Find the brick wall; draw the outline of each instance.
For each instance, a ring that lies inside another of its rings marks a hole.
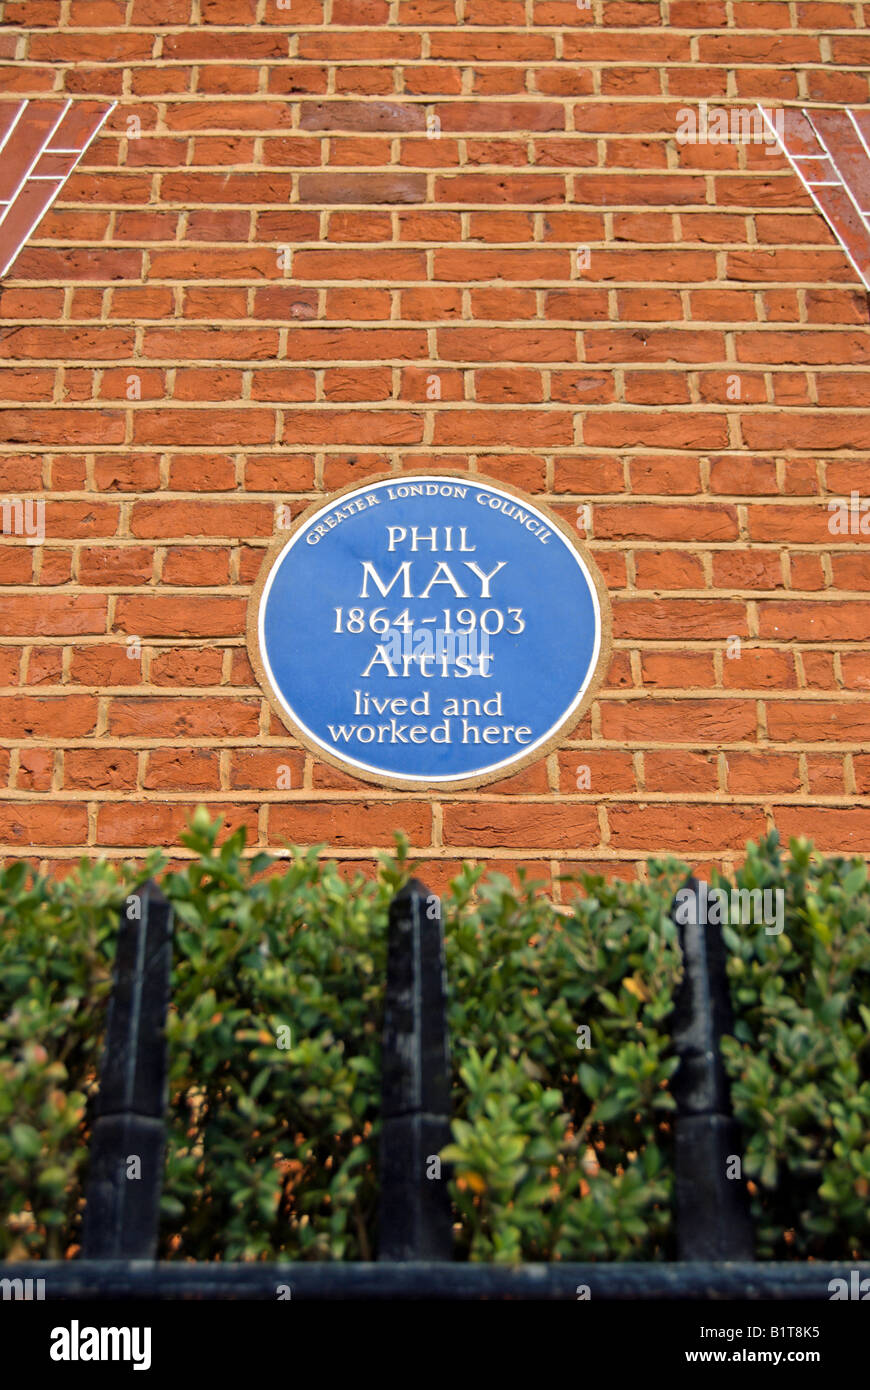
[[[677,110],[704,101],[734,106],[867,105],[870,3],[591,0],[391,0],[207,0],[6,0],[0,37],[3,97],[116,98],[116,110],[7,276],[0,294],[0,494],[45,497],[45,544],[0,537],[0,855],[28,855],[61,872],[81,853],[134,856],[153,843],[175,850],[185,817],[200,799],[265,846],[325,840],[344,862],[364,861],[405,827],[434,886],[465,856],[551,873],[591,863],[628,877],[647,853],[676,852],[703,866],[728,862],[773,822],[833,850],[870,851],[870,537],[830,534],[828,498],[869,493],[868,300],[846,256],[782,156],[761,145],[678,144]],[[283,503],[295,514],[330,490],[375,472],[424,467],[476,470],[534,493],[584,531],[613,598],[614,650],[606,685],[567,743],[531,768],[477,792],[430,797],[380,790],[338,773],[293,743],[254,682],[243,639],[247,598]],[[293,789],[277,789],[278,766],[290,765]],[[441,400],[426,399],[431,374],[440,377]],[[590,790],[576,790],[579,766],[590,768]]]

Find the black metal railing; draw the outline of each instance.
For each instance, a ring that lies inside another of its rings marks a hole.
[[[275,1299],[288,1286],[292,1297],[324,1299],[468,1298],[575,1299],[585,1286],[596,1299],[827,1298],[831,1278],[870,1274],[870,1265],[834,1262],[755,1263],[747,1192],[743,1181],[729,1176],[729,1160],[741,1152],[719,1041],[732,1025],[725,950],[719,926],[703,922],[701,911],[682,913],[677,921],[685,974],[675,1004],[673,1039],[681,1063],[675,1077],[675,1169],[677,1261],[670,1263],[551,1263],[510,1267],[451,1261],[452,1221],[447,1182],[427,1177],[428,1161],[448,1143],[450,1085],[443,930],[439,899],[414,879],[391,900],[383,1050],[378,1262],[177,1263],[156,1261],[167,1105],[166,1013],[168,1009],[172,931],[172,907],[152,882],[138,894],[139,914],[122,913],[92,1138],[81,1257],[75,1260],[0,1264],[0,1279],[44,1279],[47,1298],[222,1298]],[[130,1156],[140,1158],[139,1181],[127,1180]],[[689,879],[697,905],[702,885]]]

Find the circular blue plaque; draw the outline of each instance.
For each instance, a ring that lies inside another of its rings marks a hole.
[[[576,721],[589,700],[609,644],[609,603],[598,572],[565,526],[528,497],[476,475],[435,473],[381,476],[338,493],[296,522],[288,538],[270,551],[252,598],[249,640],[257,676],[285,723],[318,755],[360,777],[394,786],[467,786],[489,780],[545,754]]]

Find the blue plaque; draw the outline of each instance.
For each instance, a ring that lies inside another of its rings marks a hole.
[[[609,651],[609,601],[596,567],[567,527],[529,497],[480,476],[431,473],[381,476],[344,490],[304,514],[268,555],[251,600],[249,643],[258,678],[284,723],[317,755],[361,778],[401,787],[461,787],[483,783],[544,755],[576,722],[589,702]]]

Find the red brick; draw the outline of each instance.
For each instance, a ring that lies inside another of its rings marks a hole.
[[[792,654],[772,649],[754,649],[744,644],[740,647],[739,655],[731,656],[726,653],[723,663],[723,684],[726,689],[751,690],[773,688],[795,688],[796,680]]]
[[[3,645],[0,649],[0,686],[12,686],[17,684],[20,661],[20,649]]]
[[[98,587],[127,586],[148,583],[152,576],[154,550],[148,547],[133,546],[115,547],[86,546],[80,548],[78,576],[82,584]]]
[[[714,752],[664,751],[647,751],[644,755],[644,790],[651,792],[695,793],[715,792],[717,788],[717,759]]]
[[[723,699],[687,699],[654,699],[613,701],[602,705],[601,716],[603,737],[611,741],[624,742],[691,743],[712,746],[721,743],[755,741],[757,722],[753,700]]]
[[[845,761],[842,754],[827,754],[809,753],[807,757],[807,775],[810,793],[814,795],[842,795],[844,790]]]
[[[234,538],[254,535],[271,536],[274,520],[274,511],[268,503],[235,501],[181,501],[159,500],[136,503],[132,512],[131,532],[134,536],[167,539],[203,538],[208,537]]]
[[[711,688],[715,684],[713,656],[712,652],[672,650],[665,649],[658,651],[644,651],[641,658],[642,682],[644,686],[678,690],[683,688],[690,690],[697,688]]]
[[[770,738],[779,741],[813,742],[828,739],[839,742],[847,742],[851,740],[866,741],[870,736],[870,702],[822,701],[813,699],[796,701],[792,700],[770,701],[767,706],[767,724]]]
[[[198,688],[220,684],[223,662],[223,650],[213,647],[203,648],[184,646],[154,653],[151,660],[150,674],[152,683],[157,687],[173,686]],[[253,685],[255,681],[251,680],[245,684]]]
[[[119,597],[116,604],[115,617],[115,630],[147,637],[160,636],[182,637],[234,636],[244,629],[246,604],[243,598],[193,595],[171,596],[132,595]]]
[[[562,749],[558,755],[559,777],[559,791],[567,795],[585,794],[594,799],[607,792],[634,792],[636,785],[632,754],[620,751],[583,748]]]
[[[733,635],[745,637],[747,633],[747,619],[744,605],[738,601],[718,599],[680,599],[617,599],[613,606],[614,636],[621,639],[662,640],[679,633],[684,639],[724,639]]]
[[[800,789],[800,775],[797,755],[778,753],[766,748],[761,750],[728,750],[725,755],[728,789],[732,795],[757,795],[762,787],[766,792],[797,793]]]
[[[89,695],[45,697],[15,695],[5,697],[0,706],[0,737],[8,739],[45,738],[72,738],[90,735],[95,731],[97,716],[97,698]]]
[[[738,534],[736,509],[731,505],[717,504],[674,506],[646,503],[642,505],[601,505],[595,508],[595,538],[688,541],[728,541],[736,539]]]
[[[56,636],[105,633],[107,620],[107,601],[103,594],[34,593],[6,594],[0,597],[0,615],[4,634],[8,636],[25,635]]]
[[[702,415],[694,411],[675,413],[633,412],[625,411],[598,413],[589,412],[583,427],[584,443],[594,447],[683,447],[689,449],[720,449],[727,444],[727,425],[722,415]]]
[[[233,750],[230,760],[229,778],[232,789],[249,789],[267,791],[285,790],[292,791],[300,790],[303,785],[305,757],[301,750],[285,747],[270,747],[266,748]],[[354,779],[352,786],[359,787],[359,781]]]
[[[427,803],[404,800],[396,802],[372,801],[359,802],[305,801],[269,805],[269,841],[273,844],[288,843],[300,845],[320,843],[337,848],[359,845],[362,838],[367,845],[392,847],[394,831],[404,830],[413,845],[427,845],[430,841],[431,812]]]
[[[759,636],[780,641],[867,641],[870,637],[870,615],[867,604],[859,601],[785,601],[767,601],[759,603]]]
[[[168,550],[164,561],[162,577],[164,583],[174,585],[205,586],[228,583],[230,575],[230,549],[208,546],[177,546]]]
[[[85,846],[87,841],[87,808],[83,804],[72,802],[53,802],[49,804],[31,804],[17,800],[0,807],[0,843],[6,846]]]
[[[219,753],[215,750],[199,748],[191,749],[164,747],[148,752],[146,770],[142,786],[148,790],[163,790],[198,791],[220,789]]]
[[[830,854],[859,854],[866,856],[870,849],[870,809],[859,807],[845,809],[836,807],[797,807],[789,805],[775,808],[776,824],[784,841],[792,837],[805,837],[812,840],[817,850]]]
[[[89,748],[69,748],[63,752],[63,786],[68,789],[113,790],[128,790],[135,785],[137,772],[137,757],[135,752],[116,749]]]
[[[449,845],[472,847],[522,849],[543,848],[556,850],[598,845],[600,835],[595,808],[570,803],[550,804],[538,802],[515,804],[476,802],[457,802],[444,807],[444,841]]]
[[[780,556],[776,551],[746,549],[742,550],[714,552],[712,559],[713,582],[716,589],[761,590],[782,589],[784,585]]]
[[[116,697],[110,701],[107,731],[110,737],[204,738],[210,740],[230,734],[237,737],[255,737],[258,732],[260,703],[258,699],[250,700],[196,695],[189,698],[166,698],[150,696]]]
[[[704,587],[703,565],[699,556],[672,552],[637,551],[635,555],[635,581],[638,589],[677,589],[688,588],[695,589]]]
[[[172,456],[169,465],[169,486],[171,490],[202,492],[230,491],[234,489],[236,468],[234,456],[220,452],[203,454],[184,454]]]
[[[801,653],[801,660],[807,685],[827,689],[836,689],[838,684],[835,674],[834,665],[834,654],[810,649],[804,649]]]
[[[645,853],[665,853],[680,855],[696,855],[700,852],[720,852],[724,850],[743,850],[748,839],[761,837],[766,831],[765,817],[760,810],[739,806],[688,803],[684,805],[659,804],[613,809],[608,814],[611,835],[610,844],[616,850],[641,850]]]
[[[59,685],[63,678],[63,648],[59,646],[34,646],[30,650],[24,664],[26,668],[26,679],[21,682],[30,687]]]
[[[141,656],[134,646],[100,643],[80,646],[73,650],[70,661],[69,678],[72,683],[97,687],[101,690],[105,688],[140,684],[142,677]]]
[[[22,748],[19,753],[19,763],[16,784],[17,789],[39,792],[51,790],[54,760],[54,753],[52,749],[41,747]]]

